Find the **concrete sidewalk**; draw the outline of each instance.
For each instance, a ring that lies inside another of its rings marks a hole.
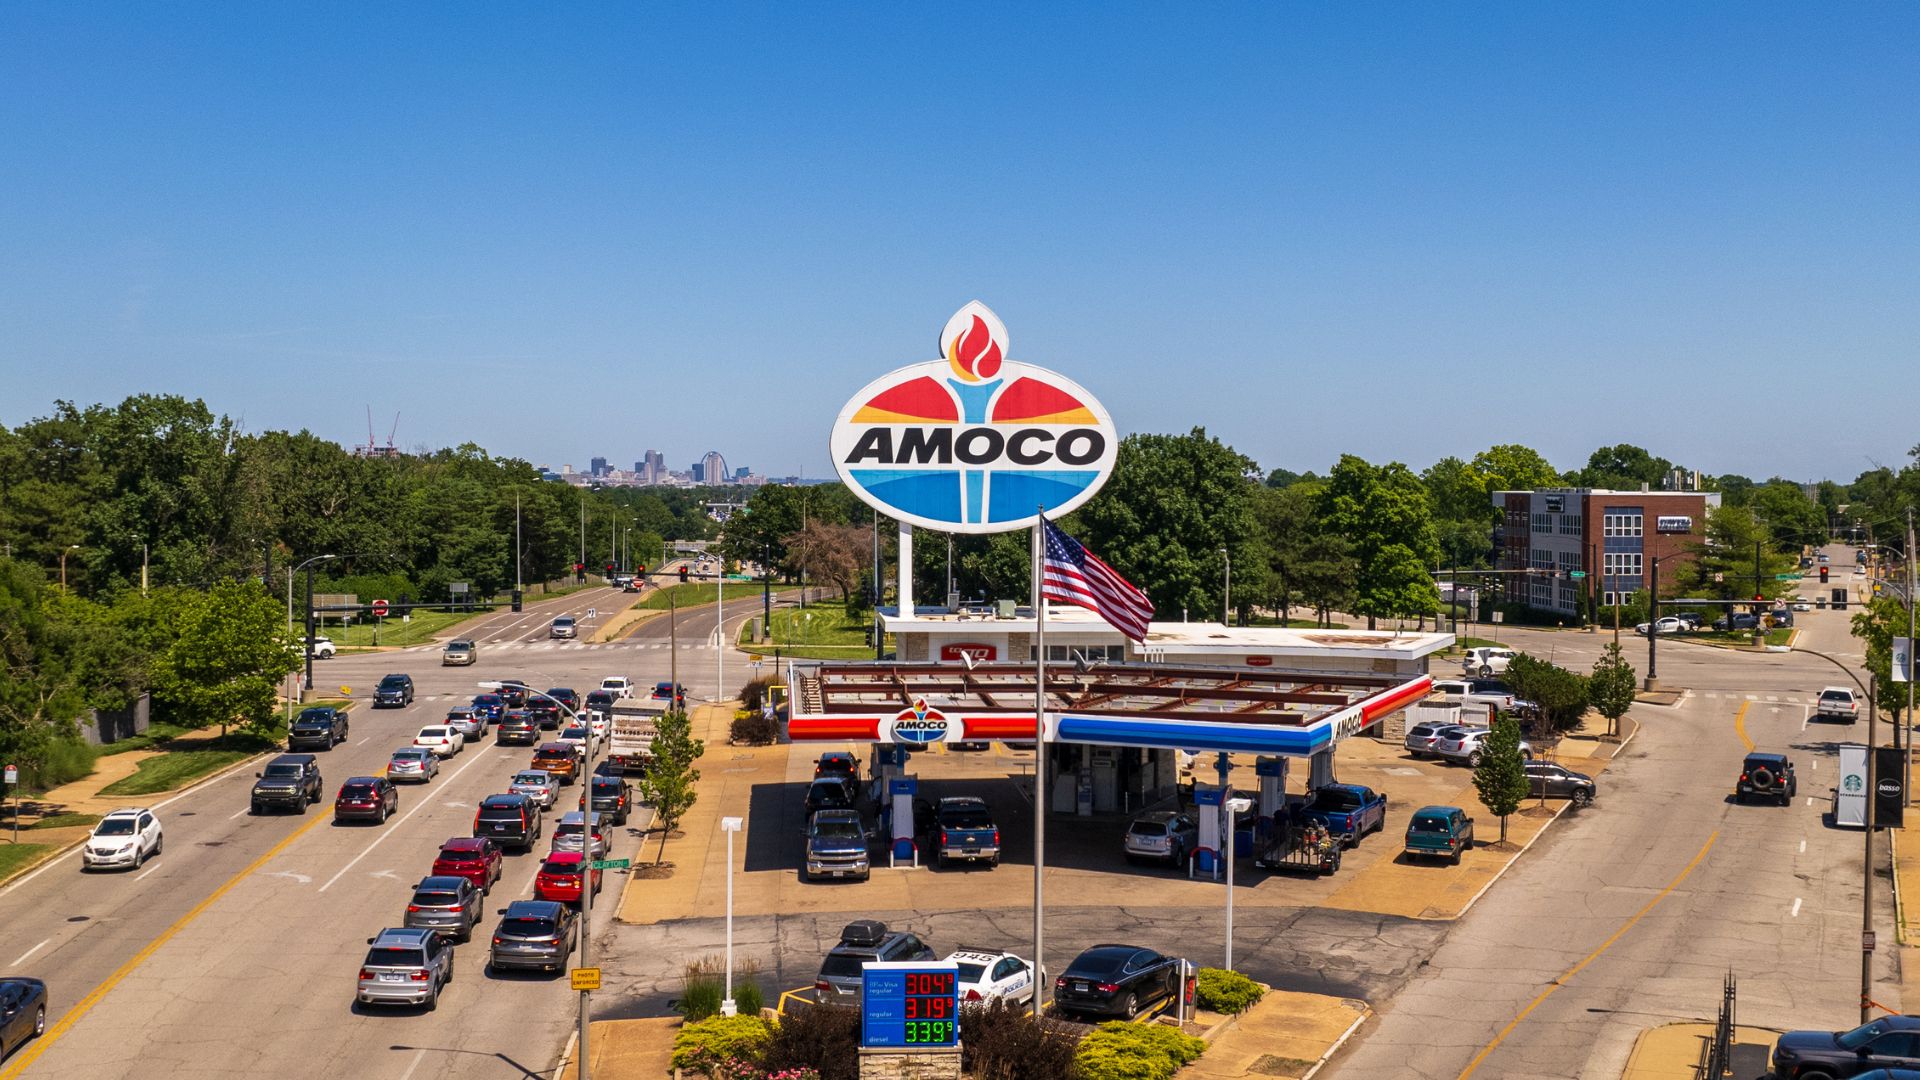
[[[602,1080],[653,1080],[669,1076],[674,1037],[682,1022],[677,1016],[625,1020],[593,1021],[590,1025],[589,1075]],[[571,1055],[555,1080],[577,1080],[578,1068],[576,1058]]]
[[[1714,1029],[1711,1023],[1677,1023],[1650,1028],[1640,1034],[1622,1074],[1622,1080],[1701,1080],[1699,1066]],[[1736,1027],[1732,1064],[1734,1077],[1760,1076],[1767,1072],[1770,1051],[1779,1032],[1765,1028]]]
[[[1212,1039],[1205,1054],[1176,1074],[1179,1080],[1236,1080],[1243,1077],[1311,1077],[1371,1013],[1363,1001],[1303,993],[1268,990],[1261,1000]]]

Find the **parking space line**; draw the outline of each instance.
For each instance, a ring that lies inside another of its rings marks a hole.
[[[1703,860],[1717,841],[1719,830],[1715,830],[1688,864],[1660,891],[1608,938],[1578,963],[1557,977],[1531,1001],[1469,1063],[1455,1080],[1467,1080],[1485,1060],[1525,1018],[1550,996],[1602,955],[1687,879]]]

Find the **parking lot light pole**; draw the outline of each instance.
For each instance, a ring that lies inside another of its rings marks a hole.
[[[733,954],[733,897],[734,835],[743,829],[743,817],[723,817],[720,823],[727,840],[725,994],[721,1006],[721,1013],[726,1016],[738,1015],[733,990],[734,959]]]
[[[1224,970],[1233,971],[1234,911],[1234,871],[1237,816],[1247,812],[1252,808],[1252,800],[1245,798],[1229,798],[1224,801],[1224,814],[1227,833],[1226,846],[1226,924]],[[1184,996],[1184,984],[1179,991]]]

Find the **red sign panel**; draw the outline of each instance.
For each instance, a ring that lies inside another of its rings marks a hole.
[[[1271,666],[1272,662],[1272,657],[1268,656],[1250,656],[1245,659],[1246,666],[1259,667],[1264,667]]]
[[[389,607],[388,601],[383,599],[377,599],[371,603],[372,614],[376,616],[384,616],[388,613]]]
[[[974,662],[991,661],[997,658],[997,648],[991,644],[973,643],[954,643],[942,646],[939,657],[942,662],[959,662],[970,659]]]

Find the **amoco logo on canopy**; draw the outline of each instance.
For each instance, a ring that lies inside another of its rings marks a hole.
[[[881,512],[904,522],[950,532],[985,533],[1009,531],[1034,524],[1040,506],[1051,516],[1067,513],[1091,498],[1112,471],[1118,441],[1106,410],[1084,388],[1055,372],[1010,360],[1005,325],[983,304],[974,300],[950,318],[940,338],[944,359],[903,367],[865,386],[841,411],[829,442],[837,471],[854,492]]]

